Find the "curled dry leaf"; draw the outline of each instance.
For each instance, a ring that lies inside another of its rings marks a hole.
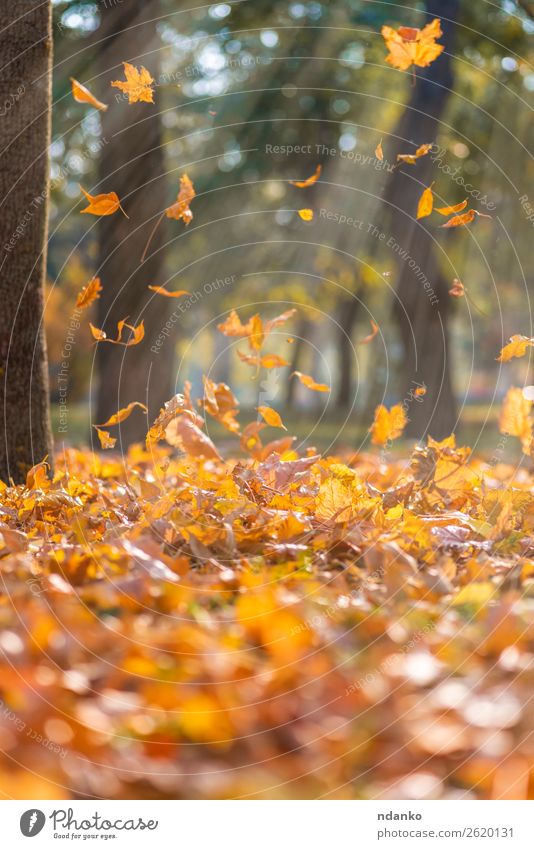
[[[154,93],[153,85],[154,80],[148,70],[142,66],[138,69],[128,62],[123,62],[124,71],[126,79],[125,81],[112,81],[111,86],[120,89],[123,93],[127,95],[130,104],[141,102],[154,103],[153,97]]]
[[[389,64],[400,70],[406,70],[412,66],[427,67],[444,51],[444,45],[437,44],[436,40],[442,36],[441,24],[440,19],[436,18],[422,29],[401,26],[396,30],[389,26],[383,26],[381,32],[389,52],[386,59]]]
[[[317,182],[320,177],[322,169],[322,167],[319,163],[313,175],[306,179],[302,181],[289,181],[291,185],[300,188],[306,188],[313,185]]]
[[[330,388],[328,385],[324,384],[317,383],[311,376],[304,374],[299,371],[294,371],[291,376],[296,376],[303,385],[307,388],[314,391],[323,392],[330,392]]]
[[[115,447],[117,440],[107,431],[103,430],[97,426],[94,426],[97,432],[98,437],[102,448],[105,449],[111,449]]]
[[[89,202],[88,206],[80,211],[83,214],[91,214],[97,216],[106,216],[114,214],[120,209],[127,218],[129,218],[121,205],[118,195],[114,192],[98,194],[93,196],[80,186],[81,190]]]
[[[143,340],[145,333],[143,320],[138,326],[133,326],[127,323],[125,319],[118,322],[117,327],[117,339],[112,339],[108,338],[106,333],[102,330],[97,328],[90,323],[90,329],[94,339],[98,342],[107,342],[127,347],[131,347],[138,344]],[[122,336],[124,328],[129,329],[132,335],[128,341],[122,342]]]
[[[117,413],[113,414],[107,421],[100,425],[95,425],[96,428],[102,428],[117,425],[129,418],[134,409],[139,408],[145,412],[148,412],[146,407],[143,403],[135,401],[129,404],[124,408],[120,409]]]
[[[428,216],[432,213],[434,201],[432,189],[433,183],[431,186],[425,189],[418,203],[417,216],[417,220]]]
[[[193,220],[193,215],[190,209],[190,205],[196,194],[193,184],[187,174],[183,174],[180,179],[180,186],[176,202],[166,209],[166,216],[171,219],[178,220],[182,220],[187,225]]]
[[[180,415],[172,420],[166,428],[165,433],[165,438],[168,443],[183,450],[186,454],[192,457],[202,457],[207,459],[220,460],[222,459],[211,439],[202,431],[197,423],[199,419],[186,410]]]
[[[95,277],[84,287],[77,297],[76,306],[77,309],[84,309],[90,306],[96,299],[100,298],[100,294],[103,290],[100,279],[99,277]]]
[[[507,362],[514,358],[521,358],[526,354],[527,349],[534,346],[534,337],[528,337],[517,334],[511,337],[509,343],[503,347],[497,360],[501,362]]]
[[[160,295],[171,298],[175,298],[182,297],[189,294],[186,290],[179,290],[172,292],[168,291],[165,287],[148,285],[148,289]]]
[[[448,206],[439,208],[435,208],[436,212],[444,216],[446,216],[461,212],[467,207],[468,201],[466,198],[465,200],[455,205]]]
[[[86,103],[91,105],[100,110],[104,111],[108,110],[108,106],[100,101],[95,97],[91,93],[87,88],[71,76],[70,80],[72,87],[72,94],[74,99],[79,103]]]
[[[376,336],[379,330],[378,325],[371,319],[371,324],[372,332],[367,336],[360,340],[358,344],[363,344],[361,345],[369,344]]]
[[[256,408],[258,412],[266,423],[267,424],[272,427],[281,428],[287,430],[278,412],[268,406],[260,406]]]
[[[314,213],[312,209],[306,208],[298,209],[298,213],[301,219],[306,222],[311,222],[314,217]]]
[[[431,150],[433,146],[432,142],[419,146],[414,154],[397,154],[397,162],[401,162],[407,164],[415,165],[418,159],[422,157],[427,155]]]
[[[239,408],[238,401],[226,383],[216,383],[206,376],[203,377],[204,386],[204,396],[199,403],[202,408],[211,416],[221,423],[226,429],[233,433],[239,433],[239,424],[236,419]]]
[[[382,138],[375,149],[375,154],[376,158],[380,161],[384,161],[384,156],[382,144]]]

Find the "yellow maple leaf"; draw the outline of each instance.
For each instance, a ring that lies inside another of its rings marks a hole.
[[[389,52],[385,60],[391,65],[400,70],[406,70],[413,65],[425,67],[431,64],[444,50],[444,46],[436,43],[436,40],[442,36],[441,24],[440,19],[436,18],[422,29],[407,27],[401,27],[397,30],[389,26],[383,26],[381,32]]]
[[[508,391],[503,403],[499,420],[499,428],[501,433],[514,436],[520,439],[524,454],[530,455],[532,447],[532,427],[533,423],[531,415],[532,401],[525,397],[522,389],[517,387],[511,387]]]
[[[396,404],[389,411],[385,406],[381,405],[376,408],[374,421],[371,430],[373,444],[383,445],[389,441],[398,438],[402,433],[407,423],[406,415],[402,404]]]
[[[142,66],[138,69],[128,62],[123,62],[124,70],[126,81],[112,81],[111,86],[117,88],[128,95],[129,103],[132,104],[138,102],[154,103],[153,97],[154,91],[152,87],[154,80],[148,70]]]

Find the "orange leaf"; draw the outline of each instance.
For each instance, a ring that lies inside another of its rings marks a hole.
[[[400,404],[393,406],[389,411],[385,406],[381,405],[376,408],[374,421],[371,430],[373,444],[382,445],[399,437],[402,433],[407,423],[407,421],[403,406]]]
[[[516,334],[512,336],[509,343],[502,349],[497,360],[501,362],[507,362],[513,358],[519,358],[524,356],[528,348],[534,346],[534,338]]]
[[[100,292],[103,290],[101,284],[100,278],[96,277],[91,280],[82,290],[77,297],[76,308],[80,309],[84,309],[91,305],[94,301],[100,297]]]
[[[383,26],[381,32],[389,52],[385,61],[399,70],[406,70],[413,65],[425,67],[431,64],[444,50],[444,46],[436,43],[436,39],[442,37],[442,32],[439,18],[434,20],[422,29],[401,27],[397,30],[388,26]]]
[[[150,73],[143,66],[139,69],[127,62],[123,62],[124,70],[126,81],[112,81],[111,86],[117,88],[127,95],[130,104],[141,102],[154,103],[153,96],[154,92],[152,85],[154,81]]]
[[[87,88],[72,77],[70,79],[72,86],[72,94],[75,100],[79,103],[87,103],[95,107],[100,110],[107,111],[108,106],[95,98]]]
[[[203,377],[204,386],[204,397],[199,403],[207,413],[217,420],[232,433],[239,433],[239,425],[236,419],[238,411],[238,404],[237,400],[227,384],[223,383],[217,384],[206,376]]]
[[[291,376],[297,376],[299,380],[303,385],[311,390],[321,392],[329,392],[331,387],[327,386],[329,385],[316,383],[314,379],[310,376],[302,373],[298,371],[294,371]]]
[[[302,220],[309,222],[313,220],[314,215],[313,210],[306,208],[298,210],[298,213]]]
[[[434,200],[433,196],[432,187],[433,183],[431,186],[425,189],[420,199],[418,204],[417,215],[417,220],[428,216],[432,213]]]
[[[182,220],[187,225],[193,220],[193,215],[189,207],[192,200],[195,198],[196,194],[193,184],[187,174],[183,174],[180,179],[180,187],[176,202],[166,210],[166,216],[171,219]]]
[[[275,368],[281,368],[290,364],[283,358],[275,354],[264,354],[260,359],[260,365],[264,368],[270,369]]]
[[[532,401],[524,396],[522,388],[512,387],[508,391],[504,401],[499,420],[499,426],[500,432],[504,434],[518,437],[521,441],[523,452],[528,455],[531,453],[532,445],[532,419],[530,414],[532,406]]]
[[[120,209],[126,217],[128,217],[122,208],[118,195],[114,192],[100,194],[93,196],[88,193],[80,186],[81,190],[89,202],[89,206],[81,210],[81,214],[91,214],[99,216],[103,216],[112,215]]]
[[[463,283],[458,279],[454,278],[452,287],[449,291],[449,294],[453,297],[457,297],[457,298],[461,297],[465,295],[465,288]]]
[[[158,294],[162,295],[166,297],[173,298],[181,297],[190,294],[185,290],[178,290],[174,292],[170,292],[164,287],[157,286],[153,286],[149,285],[148,289]]]
[[[435,211],[444,216],[453,215],[451,214],[462,212],[466,207],[468,203],[467,198],[464,201],[455,205],[439,208],[435,208]]]
[[[107,340],[107,336],[105,332],[97,328],[91,323],[89,323],[89,326],[94,339],[97,341],[103,341]]]
[[[382,145],[382,141],[381,139],[375,150],[375,154],[376,158],[380,161],[383,161],[384,159],[383,149]]]
[[[95,426],[94,426],[97,432],[98,437],[100,441],[101,447],[104,449],[111,449],[115,447],[116,443],[116,438],[111,437],[110,433]]]
[[[475,210],[469,210],[468,212],[458,215],[456,215],[444,224],[440,226],[443,228],[451,228],[460,226],[464,226],[471,223],[474,219],[476,215]]]
[[[268,406],[259,406],[257,409],[259,413],[267,424],[270,426],[287,430],[287,429],[284,425],[278,412]]]
[[[101,425],[94,425],[95,428],[103,428],[119,424],[126,420],[137,406],[145,412],[147,412],[146,406],[140,402],[132,402],[125,408],[123,408],[113,415],[105,422]]]
[[[118,334],[116,339],[109,339],[104,331],[95,327],[90,323],[91,332],[96,341],[101,342],[108,342],[112,344],[117,344],[126,347],[130,347],[139,344],[144,337],[145,333],[143,320],[136,328],[129,324],[124,320],[120,320],[117,325]],[[125,328],[131,330],[133,335],[127,342],[122,342],[122,333]]]
[[[379,330],[378,326],[372,319],[370,323],[371,323],[372,333],[367,336],[358,342],[361,344],[367,344],[371,342],[376,336]]]
[[[185,411],[182,415],[172,420],[165,430],[165,437],[167,442],[172,445],[181,448],[184,452],[190,456],[221,460],[222,459],[215,447],[212,441],[200,428],[189,412]]]
[[[397,154],[397,162],[403,162],[407,164],[415,164],[418,159],[428,154],[432,148],[432,143],[428,143],[420,146],[414,154]]]
[[[313,175],[306,179],[302,181],[289,181],[290,184],[296,187],[301,188],[306,188],[310,186],[315,184],[319,178],[323,167],[319,164],[316,169]]]

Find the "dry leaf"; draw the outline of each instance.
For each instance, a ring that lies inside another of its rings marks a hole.
[[[108,106],[95,98],[87,88],[72,77],[70,79],[72,86],[72,94],[75,100],[79,103],[87,103],[100,110],[107,111]]]
[[[128,407],[123,408],[111,416],[107,421],[100,425],[94,425],[97,429],[111,426],[119,424],[126,420],[131,414],[135,408],[139,408],[146,412],[147,412],[146,406],[140,402],[132,402],[126,406]]]
[[[444,216],[452,215],[452,214],[461,212],[465,209],[468,203],[467,198],[463,201],[455,205],[438,208],[435,208],[435,211]]]
[[[400,27],[396,30],[388,26],[383,26],[381,32],[389,52],[385,60],[391,65],[400,70],[406,70],[412,66],[427,67],[443,52],[444,46],[436,43],[436,40],[442,36],[441,24],[440,20],[436,18],[422,29],[406,27]]]
[[[375,154],[376,158],[380,161],[383,161],[384,159],[383,149],[382,145],[382,141],[381,139],[375,150]]]
[[[313,175],[303,181],[289,181],[290,184],[296,187],[301,188],[306,188],[315,184],[319,178],[323,167],[319,164],[316,169]]]
[[[154,93],[153,85],[154,80],[149,72],[142,65],[139,69],[127,62],[123,62],[124,72],[126,77],[126,81],[112,81],[111,86],[117,88],[127,95],[130,104],[141,102],[154,103],[153,97]]]
[[[507,362],[513,358],[522,358],[526,353],[528,348],[534,346],[534,338],[516,334],[511,337],[509,343],[503,347],[497,360],[501,362]]]
[[[117,344],[126,347],[131,347],[138,344],[143,340],[145,333],[143,320],[138,326],[133,326],[127,323],[125,319],[118,322],[117,327],[117,339],[109,339],[104,331],[97,328],[90,323],[90,328],[94,339],[99,342],[108,342],[112,344]],[[126,342],[122,342],[122,335],[124,328],[129,329],[132,334],[131,338]]]
[[[530,455],[532,450],[532,429],[533,423],[531,415],[532,401],[524,396],[522,388],[512,387],[508,391],[503,403],[499,420],[499,428],[501,433],[517,437],[520,439],[524,454]]]
[[[80,186],[81,190],[89,202],[88,206],[80,211],[83,214],[90,214],[98,216],[106,216],[114,214],[120,209],[126,217],[128,217],[121,205],[118,195],[114,192],[100,194],[93,196],[88,193]]]
[[[311,376],[304,374],[299,371],[294,371],[291,376],[297,376],[300,382],[306,387],[311,390],[321,392],[330,392],[330,387],[325,384],[320,384],[315,381]]]
[[[169,291],[164,287],[148,285],[148,289],[156,293],[166,297],[173,298],[182,297],[190,293],[185,290],[178,290],[174,292]]]
[[[314,219],[314,211],[308,208],[298,209],[298,214],[303,221],[310,222]]]
[[[372,332],[367,336],[360,340],[358,344],[364,345],[370,343],[376,336],[379,330],[378,325],[371,319],[371,324]]]
[[[389,410],[383,405],[377,407],[373,424],[371,428],[372,438],[373,444],[382,445],[401,436],[407,422],[406,414],[402,405],[398,403]]]
[[[180,179],[180,187],[176,202],[166,209],[166,216],[171,219],[178,220],[182,219],[186,226],[193,220],[193,215],[189,207],[196,194],[193,184],[187,174],[183,174]]]
[[[468,212],[458,215],[456,215],[444,224],[440,226],[443,228],[451,228],[460,226],[464,226],[470,224],[474,219],[476,215],[475,210],[469,210]]]
[[[110,433],[95,426],[97,433],[102,449],[111,449],[115,447],[117,441],[116,438],[111,437]]]
[[[464,285],[458,278],[454,278],[452,288],[449,290],[449,294],[453,297],[459,298],[460,297],[465,296],[466,293]]]
[[[428,216],[432,213],[434,200],[432,189],[432,185],[425,189],[420,199],[418,204],[417,215],[417,220]]]
[[[84,309],[90,306],[94,301],[100,297],[100,293],[103,289],[100,278],[96,277],[91,280],[82,290],[77,297],[76,308],[80,309]]]
[[[406,164],[416,164],[417,160],[422,157],[427,155],[431,150],[434,144],[430,143],[422,145],[418,147],[414,154],[397,154],[397,162],[402,162]]]
[[[268,406],[258,406],[257,409],[258,413],[262,416],[263,420],[270,426],[287,430],[278,412]]]

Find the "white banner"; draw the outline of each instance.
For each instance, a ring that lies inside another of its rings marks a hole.
[[[380,801],[105,801],[37,802],[4,801],[2,805],[2,846],[8,849],[15,847],[57,847],[67,844],[133,847],[216,849],[326,849],[330,846],[346,849],[368,849],[372,847],[423,847],[427,849],[486,849],[503,846],[512,849],[533,849],[533,802],[440,801],[412,802]]]

